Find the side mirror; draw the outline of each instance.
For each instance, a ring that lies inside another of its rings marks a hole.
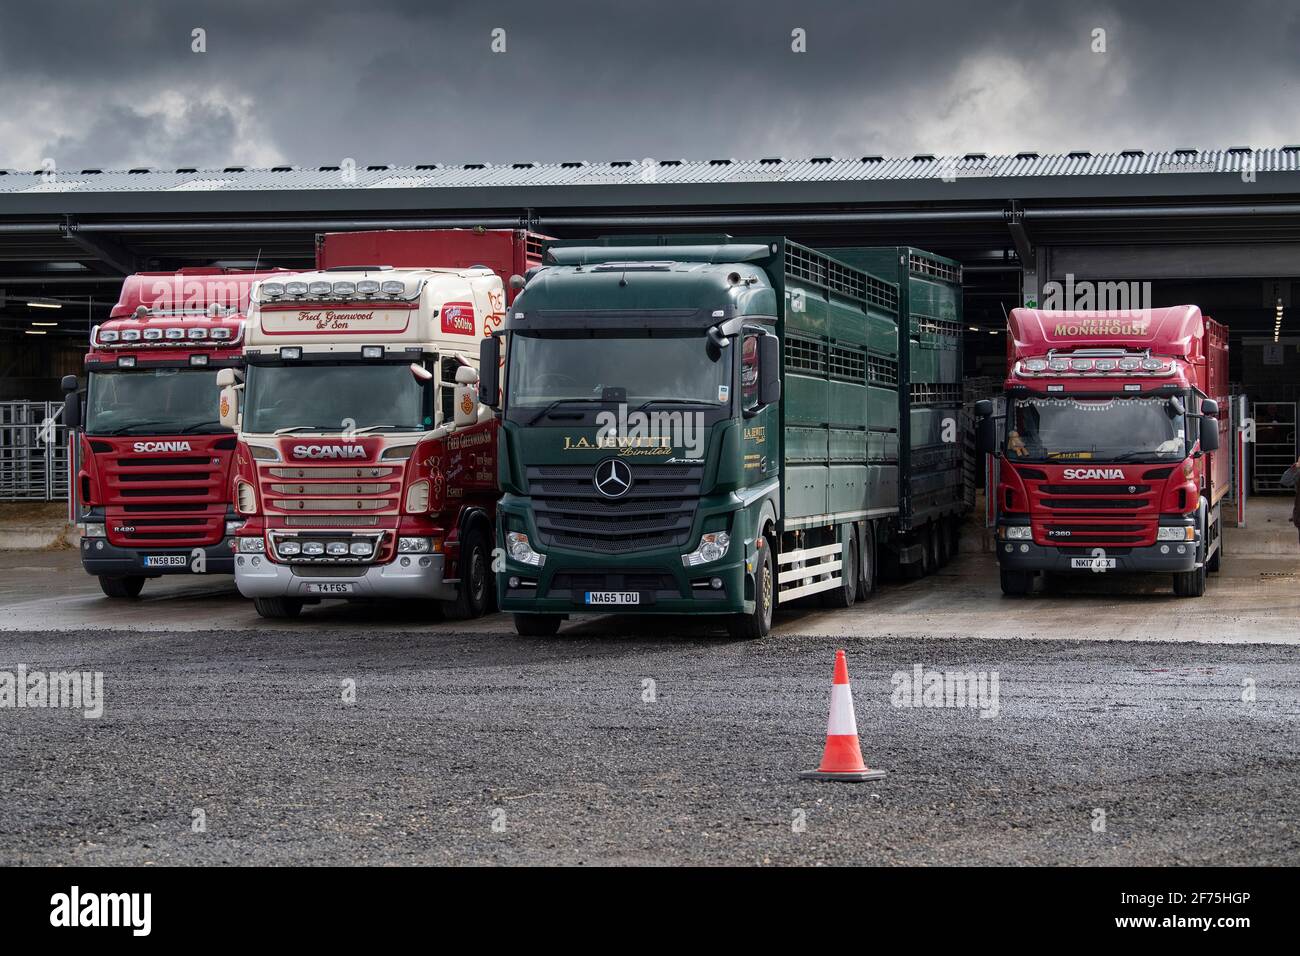
[[[480,344],[480,361],[478,389],[479,402],[491,408],[497,408],[500,390],[499,373],[501,350],[501,341],[495,334],[484,338]]]
[[[425,386],[432,382],[434,378],[433,372],[424,366],[418,363],[410,363],[409,369],[413,377],[420,385]]]
[[[978,400],[974,405],[974,413],[977,418],[984,418],[991,417],[994,413],[994,409],[993,402],[988,399]]]
[[[75,377],[69,376],[64,378],[64,386],[66,391],[67,379],[72,379],[74,387],[65,396],[62,418],[62,423],[67,429],[75,430],[81,427],[81,398],[75,389]]]
[[[219,401],[219,421],[223,426],[232,430],[238,430],[239,425],[238,416],[238,386],[228,385],[221,389]],[[222,372],[233,371],[229,369],[223,369]]]
[[[71,393],[75,393],[79,387],[76,375],[64,375],[61,380],[61,390],[66,394]]]
[[[977,419],[976,426],[976,447],[978,454],[983,455],[996,454],[997,438],[996,421],[992,415],[985,415]]]
[[[233,386],[238,383],[234,368],[223,368],[218,370],[216,378],[216,385],[220,388],[224,389]]]
[[[1219,407],[1217,401],[1210,399],[1203,399],[1200,403],[1200,411],[1203,416],[1217,417],[1219,413]]]
[[[1199,432],[1199,440],[1202,451],[1215,451],[1219,449],[1219,419],[1205,415],[1200,419]]]
[[[479,375],[472,367],[462,366],[457,369],[455,377],[456,382],[454,400],[454,422],[457,427],[466,427],[477,423],[480,404],[477,392]]]
[[[759,405],[764,406],[778,402],[781,396],[781,358],[778,338],[774,335],[766,334],[759,339]]]

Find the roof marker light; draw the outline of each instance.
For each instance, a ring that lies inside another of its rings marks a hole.
[[[143,330],[143,339],[150,341],[155,341],[163,339],[163,330],[156,328],[151,328]]]
[[[185,330],[181,328],[169,328],[165,330],[165,337],[169,340],[179,340],[185,338]]]
[[[292,296],[305,296],[308,292],[308,287],[306,283],[301,281],[290,281],[285,284],[285,293]]]
[[[404,282],[396,280],[385,280],[381,285],[382,293],[392,296],[399,296],[406,294],[406,286]]]
[[[275,282],[264,282],[261,287],[263,294],[269,297],[278,297],[284,295],[285,291],[285,287],[283,283]]]
[[[206,354],[198,354],[190,356],[189,363],[192,366],[207,366],[209,363],[209,356]]]
[[[323,281],[314,281],[308,284],[308,293],[314,296],[326,296],[330,294],[331,290],[331,283]]]

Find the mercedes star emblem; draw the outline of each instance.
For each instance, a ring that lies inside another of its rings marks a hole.
[[[595,488],[599,493],[608,498],[616,498],[621,496],[629,490],[632,484],[632,475],[630,467],[624,462],[616,458],[610,458],[597,465],[593,481]]]

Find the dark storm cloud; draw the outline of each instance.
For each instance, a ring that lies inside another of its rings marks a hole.
[[[1300,16],[1289,4],[1147,3],[800,3],[754,0],[744,3],[319,3],[294,2],[14,4],[7,0],[0,40],[0,164],[26,168],[50,156],[60,167],[291,162],[313,165],[354,157],[358,162],[486,161],[888,153],[1279,144],[1294,141]],[[192,53],[192,30],[206,30],[207,53]],[[791,52],[794,29],[806,30],[807,53]],[[506,53],[490,52],[495,29],[505,30]],[[1105,30],[1105,53],[1091,50],[1097,29]]]

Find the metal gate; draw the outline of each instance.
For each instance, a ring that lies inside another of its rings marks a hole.
[[[68,496],[68,443],[66,430],[60,423],[63,407],[61,402],[12,402],[0,402],[0,501],[45,501],[66,500]]]

